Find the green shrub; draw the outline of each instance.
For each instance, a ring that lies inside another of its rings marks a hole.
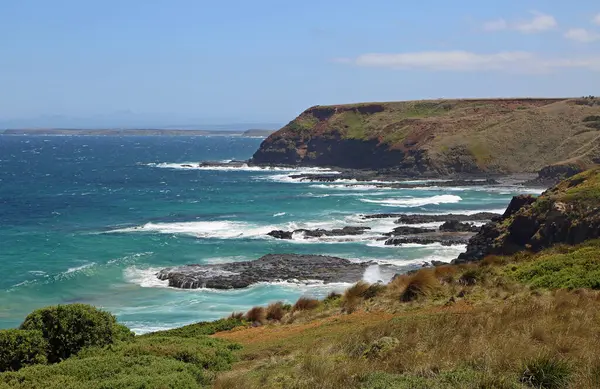
[[[47,344],[41,332],[37,331],[31,331],[10,329],[8,330],[0,330],[0,372],[7,371],[17,371],[23,366],[41,363],[46,363]]]
[[[579,246],[562,248],[551,249],[541,253],[530,260],[508,266],[504,269],[511,277],[521,282],[537,287],[554,289],[565,288],[573,289],[580,288],[600,289],[600,263],[597,259],[600,255],[600,241],[594,239]]]
[[[101,346],[110,344],[128,337],[125,327],[117,324],[115,318],[112,314],[84,304],[72,304],[47,307],[35,311],[28,315],[20,328],[24,330],[33,330],[40,331],[48,343],[47,361],[51,363],[55,363],[65,359],[78,352],[84,347]]]
[[[154,389],[172,388],[193,389],[202,388],[210,385],[216,373],[230,368],[235,359],[232,351],[238,349],[238,345],[204,336],[190,338],[173,336],[155,336],[153,337],[136,337],[134,341],[126,343],[122,342],[105,347],[94,347],[83,349],[80,353],[57,364],[49,365],[38,365],[24,368],[19,371],[0,375],[0,389],[3,382],[10,387],[19,388],[61,389],[66,388],[105,389],[137,388]]]
[[[142,337],[166,336],[189,337],[196,337],[204,335],[211,335],[223,331],[227,331],[240,326],[246,325],[246,321],[236,316],[211,322],[201,322],[169,330],[155,332],[143,335]]]
[[[569,380],[571,373],[571,369],[568,363],[560,359],[544,356],[530,361],[525,365],[521,379],[522,382],[532,387],[542,389],[559,389],[568,387]]]

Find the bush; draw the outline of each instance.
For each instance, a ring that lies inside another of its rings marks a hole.
[[[25,388],[68,389],[82,388],[91,389],[119,389],[132,388],[161,389],[165,388],[198,389],[208,387],[216,372],[228,369],[235,360],[232,350],[239,349],[237,345],[204,336],[190,338],[176,337],[138,337],[131,343],[120,343],[109,348],[90,348],[83,350],[76,356],[54,365],[38,365],[24,368],[17,372],[0,374],[0,388],[4,383],[9,387]]]
[[[320,304],[320,301],[316,299],[304,297],[300,297],[294,305],[293,307],[293,311],[297,311],[310,310],[316,309]]]
[[[280,321],[284,316],[286,312],[286,309],[284,309],[284,304],[281,302],[270,303],[266,310],[266,319],[269,320]]]
[[[27,365],[37,364],[46,362],[47,343],[40,331],[31,331],[10,329],[8,330],[0,330],[0,372],[9,371],[16,371]]]
[[[171,336],[188,338],[197,337],[205,335],[211,335],[223,331],[227,331],[239,326],[245,325],[246,323],[243,319],[230,317],[226,319],[221,319],[211,322],[201,322],[169,330],[159,331],[143,335],[140,337],[153,337],[158,336],[162,337],[167,336]]]
[[[247,320],[252,323],[256,323],[263,324],[266,320],[266,311],[264,307],[253,307],[246,313],[245,318]]]
[[[568,363],[560,359],[544,356],[530,361],[525,365],[521,380],[524,383],[532,387],[542,389],[559,389],[568,387],[571,369]]]
[[[419,297],[428,295],[441,285],[435,276],[435,272],[430,269],[422,269],[405,279],[406,281],[406,286],[400,296],[400,301],[408,302],[416,299]],[[398,278],[401,280],[404,278]]]
[[[48,343],[47,361],[51,363],[55,363],[65,359],[78,352],[85,347],[104,346],[129,337],[124,326],[117,325],[115,317],[109,313],[85,304],[72,304],[47,307],[35,311],[28,315],[20,328],[24,330],[40,331]]]

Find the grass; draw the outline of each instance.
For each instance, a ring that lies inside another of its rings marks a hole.
[[[292,311],[293,312],[304,311],[309,310],[313,310],[319,307],[320,303],[320,301],[316,299],[312,298],[304,297],[300,297],[293,306]]]
[[[245,318],[245,319],[251,323],[256,324],[263,324],[266,322],[267,318],[267,312],[265,308],[263,307],[253,307],[246,313]]]
[[[444,175],[463,172],[492,172],[496,173],[535,172],[546,166],[572,161],[586,167],[593,165],[595,142],[592,128],[598,129],[598,105],[577,105],[575,99],[463,99],[374,103],[370,104],[355,104],[321,107],[316,111],[312,108],[304,112],[278,132],[262,147],[261,162],[273,163],[296,150],[300,162],[325,163],[342,167],[372,168],[380,163],[387,167],[402,167],[404,171],[413,169],[415,155],[419,156],[420,168]],[[363,145],[365,155],[377,151],[375,159],[365,157],[362,163],[344,157],[344,153],[322,160],[313,154],[305,153],[304,148],[324,150],[339,141],[338,136],[343,140],[370,141],[364,145],[351,141],[348,147],[355,151]],[[369,105],[378,105],[382,110],[368,110]],[[327,115],[322,116],[323,110],[328,111]]]
[[[236,357],[232,353],[238,346],[216,339],[212,339],[205,336],[190,338],[172,336],[168,337],[151,336],[138,338],[134,341],[107,348],[95,348],[85,350],[76,357],[72,357],[60,363],[52,365],[38,365],[21,369],[17,372],[0,374],[0,388],[24,388],[57,389],[80,388],[92,389],[109,388],[185,388],[202,388],[211,383],[216,373],[230,368]]]
[[[590,267],[600,256],[600,241],[591,241],[575,247],[557,247],[534,254],[519,254],[512,257],[488,257],[482,264],[457,266],[447,265],[434,269],[422,269],[412,274],[400,276],[371,299],[363,298],[371,285],[359,282],[347,290],[341,300],[343,305],[325,304],[317,311],[308,312],[302,323],[272,325],[216,334],[217,337],[241,343],[240,360],[232,371],[219,374],[215,388],[355,388],[359,389],[400,388],[597,388],[600,382],[600,355],[596,351],[600,346],[600,293],[591,289],[569,289],[569,282],[557,273],[551,271],[556,282],[543,286],[537,285],[537,279],[515,277],[522,270],[548,262],[558,261],[560,267],[576,273],[570,279],[585,278],[569,263],[579,257]],[[388,351],[366,359],[375,345],[389,343],[390,338],[400,340]],[[345,313],[344,305],[349,299],[356,302],[351,314]],[[340,301],[339,296],[333,296],[328,301]]]
[[[276,302],[268,305],[266,309],[266,318],[267,320],[276,321],[281,321],[281,320],[287,312],[288,310],[289,309],[285,309],[285,306],[283,302]]]
[[[507,274],[519,281],[536,287],[549,288],[567,288],[571,289],[580,288],[600,289],[600,239],[579,246],[555,248],[547,251],[537,256],[532,260],[521,263],[506,265]]]

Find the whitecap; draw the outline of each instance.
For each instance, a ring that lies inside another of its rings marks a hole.
[[[95,262],[91,262],[80,266],[70,268],[62,274],[69,274],[81,271],[89,268],[94,266],[96,264]]]
[[[173,234],[193,236],[199,238],[212,238],[223,239],[264,237],[269,232],[275,228],[272,226],[259,226],[243,222],[227,221],[197,221],[193,222],[163,223],[147,223],[140,226],[124,228],[108,231],[107,233],[145,233]]]
[[[410,197],[408,198],[393,198],[378,200],[364,199],[360,199],[360,201],[370,203],[378,204],[383,206],[394,207],[417,207],[427,205],[438,205],[444,203],[458,203],[463,199],[459,196],[453,195],[438,195],[436,196],[421,198]]]
[[[124,278],[127,282],[135,284],[145,288],[160,287],[168,287],[168,280],[162,280],[158,279],[156,275],[161,269],[159,268],[138,268],[133,266],[126,268],[123,272]]]

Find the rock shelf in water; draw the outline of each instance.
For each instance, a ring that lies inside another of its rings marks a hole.
[[[299,281],[318,280],[327,283],[353,283],[361,280],[367,267],[376,263],[372,262],[364,262],[356,263],[342,258],[318,255],[276,254],[268,254],[254,261],[249,261],[206,265],[194,264],[168,268],[162,270],[157,273],[157,277],[161,280],[169,280],[169,286],[185,289],[207,288],[222,289],[232,289],[243,288],[261,282],[271,282],[295,280]]]

